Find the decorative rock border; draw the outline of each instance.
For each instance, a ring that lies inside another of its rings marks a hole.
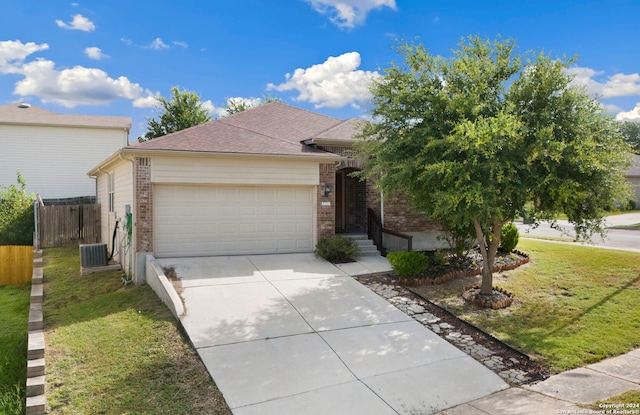
[[[453,279],[461,277],[461,278],[478,275],[482,274],[482,270],[481,266],[476,268],[459,271],[453,271],[443,275],[433,278],[429,277],[421,278],[413,278],[399,277],[398,280],[399,284],[406,286],[412,287],[424,285],[436,285],[441,284]],[[512,270],[531,261],[528,254],[514,249],[512,252],[520,257],[515,261],[508,264],[501,264],[493,266],[493,272],[502,272]]]
[[[34,250],[34,254],[28,330],[26,397],[26,415],[44,415],[46,403],[45,388],[45,343],[43,327],[43,312],[42,308],[43,298],[43,265],[42,250]]]
[[[462,297],[471,303],[478,306],[487,308],[498,309],[509,307],[512,303],[514,298],[513,294],[499,287],[493,287],[493,291],[501,294],[508,298],[495,300],[492,298],[488,298],[479,294],[480,290],[480,286],[474,285],[476,286],[468,286],[463,288]]]

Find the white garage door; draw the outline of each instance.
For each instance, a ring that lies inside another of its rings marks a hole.
[[[155,253],[157,257],[223,255],[313,252],[314,206],[314,187],[301,187],[248,186],[244,187],[209,186],[155,185],[154,193]]]

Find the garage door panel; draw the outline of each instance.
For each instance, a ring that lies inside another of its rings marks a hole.
[[[313,187],[287,187],[253,186],[244,187],[155,185],[154,211],[156,251],[157,257],[179,256],[251,254],[287,252],[313,252],[314,212],[313,205],[315,192]]]

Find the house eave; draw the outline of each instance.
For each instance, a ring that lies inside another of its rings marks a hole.
[[[317,138],[313,138],[302,141],[303,144],[308,145],[324,146],[347,147],[351,147],[355,144],[357,140],[351,139],[329,139]]]
[[[331,153],[307,155],[302,154],[298,155],[284,154],[246,153],[218,152],[188,151],[172,150],[143,150],[131,148],[122,148],[110,156],[97,166],[87,173],[91,177],[96,177],[100,172],[105,170],[117,163],[118,161],[135,157],[154,157],[152,156],[187,157],[201,158],[203,157],[218,158],[223,157],[228,158],[277,159],[301,160],[330,163],[336,163],[347,158]]]

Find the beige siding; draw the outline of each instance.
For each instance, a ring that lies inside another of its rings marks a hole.
[[[109,214],[108,209],[108,177],[106,173],[100,175],[96,177],[96,202],[101,205],[101,238],[103,243],[107,243],[110,251],[110,244],[111,244],[109,232],[109,225],[108,218]]]
[[[127,133],[124,129],[73,128],[69,127],[0,125],[0,146],[1,150],[0,175],[0,184],[15,184],[17,170],[26,178],[28,192],[40,194],[44,198],[61,198],[81,196],[93,196],[95,192],[94,180],[87,176],[87,172],[116,151],[126,145]]]
[[[267,158],[204,157],[153,157],[152,162],[152,182],[170,184],[232,184],[255,185],[317,185],[319,181],[318,161],[304,160],[290,160]]]
[[[114,260],[121,263],[127,271],[133,255],[133,249],[127,247],[127,241],[126,232],[124,228],[124,220],[126,216],[126,205],[129,205],[133,214],[134,204],[133,166],[131,161],[124,160],[102,173],[97,178],[98,183],[97,194],[97,202],[101,204],[101,222],[102,239],[104,243],[107,243],[109,255],[112,250],[113,232],[118,221],[118,227],[116,235],[116,245]],[[115,183],[114,202],[114,212],[109,212],[109,197],[108,186],[109,182],[108,175],[114,174]],[[132,239],[131,245],[132,247],[134,242]]]

